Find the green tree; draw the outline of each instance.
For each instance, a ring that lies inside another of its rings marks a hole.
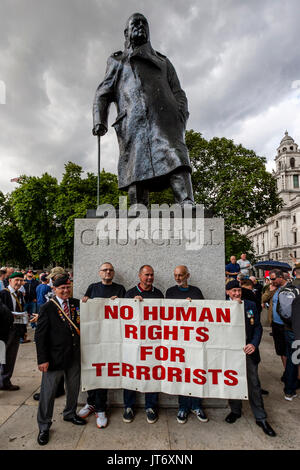
[[[277,213],[282,206],[282,201],[277,195],[275,178],[265,168],[266,159],[256,155],[254,151],[246,149],[241,145],[235,145],[233,141],[228,139],[215,137],[209,141],[205,140],[200,133],[191,130],[186,132],[186,141],[194,171],[192,177],[195,199],[196,203],[203,204],[215,216],[224,217],[226,229],[236,229],[246,225],[251,227],[257,224],[264,223],[267,218]]]
[[[30,256],[31,262],[41,265],[46,265],[51,261],[50,250],[51,243],[56,232],[54,208],[54,204],[58,191],[57,179],[45,173],[40,177],[30,177],[22,175],[19,179],[19,187],[12,192],[12,201],[14,218],[21,233],[23,241]]]
[[[264,223],[267,218],[279,212],[282,206],[282,200],[277,196],[276,181],[272,174],[266,171],[266,159],[256,155],[254,151],[245,148],[241,145],[235,145],[233,141],[228,139],[215,137],[208,141],[199,133],[191,130],[186,132],[186,141],[193,169],[192,180],[195,200],[198,204],[202,204],[214,217],[223,217],[225,224],[225,244],[226,250],[225,254],[227,261],[232,254],[238,255],[242,252],[246,252],[253,257],[253,248],[246,236],[240,234],[238,229],[244,226],[252,227],[258,224]]]
[[[95,176],[88,174],[87,178],[83,179],[82,176],[83,171],[81,166],[71,162],[65,163],[65,169],[62,180],[58,187],[57,197],[54,203],[54,207],[56,231],[56,237],[52,241],[50,248],[51,256],[59,265],[65,266],[72,263],[73,253],[74,219],[85,217],[87,209],[95,204],[96,193],[95,184]]]
[[[253,264],[255,260],[255,256],[253,247],[251,241],[246,236],[242,234],[237,230],[225,230],[225,260],[229,264],[231,255],[235,255],[239,260],[241,253],[247,253],[247,259]]]
[[[56,221],[57,234],[56,239],[52,241],[50,250],[52,258],[59,264],[65,265],[72,263],[73,255],[74,219],[85,217],[88,209],[95,209],[97,202],[97,176],[88,172],[86,178],[82,177],[83,172],[82,167],[69,161],[65,166],[65,171],[61,182],[59,186],[58,196],[54,205]],[[118,208],[119,200],[119,196],[127,194],[118,190],[118,185],[117,176],[103,170],[100,175],[100,204],[111,204]]]
[[[69,161],[65,166],[64,174],[60,183],[54,178],[46,173],[39,177],[29,177],[24,175],[19,178],[19,187],[12,192],[9,202],[4,203],[6,197],[0,194],[0,217],[3,222],[0,232],[0,240],[4,240],[0,253],[9,253],[8,247],[12,250],[11,244],[14,238],[7,235],[9,217],[14,221],[15,237],[18,237],[19,242],[18,246],[22,247],[24,254],[22,258],[18,252],[18,257],[12,258],[17,260],[25,257],[27,261],[40,266],[46,266],[50,264],[58,264],[66,267],[73,263],[74,218],[85,218],[88,209],[96,209],[97,181],[96,175],[89,173],[84,177],[82,167]],[[100,204],[108,203],[118,207],[119,196],[128,194],[119,190],[116,175],[102,171],[100,179]]]
[[[25,267],[30,262],[30,257],[22,238],[22,235],[17,225],[13,212],[13,206],[10,194],[4,195],[0,190],[0,265],[12,265],[20,268]]]

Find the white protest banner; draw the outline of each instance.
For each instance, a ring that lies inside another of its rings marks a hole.
[[[98,388],[120,388],[148,392],[161,392],[172,394],[198,397],[247,399],[246,361],[244,352],[245,338],[244,305],[236,302],[209,300],[197,300],[145,299],[141,302],[133,299],[93,299],[81,304],[81,361],[82,391]]]

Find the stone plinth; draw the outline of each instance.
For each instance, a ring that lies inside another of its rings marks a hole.
[[[225,264],[224,245],[224,226],[223,219],[195,217],[195,212],[183,220],[177,217],[171,219],[166,211],[143,219],[116,217],[110,214],[105,218],[75,219],[74,256],[74,297],[82,298],[89,284],[99,281],[98,271],[101,264],[105,262],[113,263],[115,270],[115,276],[114,281],[123,285],[127,290],[139,283],[138,272],[141,265],[148,264],[152,266],[155,274],[154,285],[165,294],[167,288],[175,284],[173,272],[176,265],[187,265],[190,272],[190,284],[199,287],[206,299],[225,299],[225,283],[224,268]],[[122,391],[112,390],[110,394],[110,403],[116,405],[123,405]],[[161,406],[177,406],[177,397],[161,394]],[[224,400],[209,400],[210,406],[224,406]],[[138,404],[144,403],[144,398],[138,395]],[[81,394],[79,402],[85,402],[85,394]]]
[[[175,265],[187,265],[190,272],[190,284],[200,287],[206,299],[225,299],[225,283],[224,268],[225,264],[224,249],[224,228],[223,219],[217,218],[204,218],[198,221],[197,236],[196,242],[185,238],[180,239],[177,233],[170,229],[168,239],[158,238],[131,239],[129,235],[127,239],[119,232],[121,219],[117,219],[111,223],[116,226],[116,238],[113,239],[107,235],[104,239],[103,229],[104,219],[90,218],[92,219],[75,219],[74,277],[74,297],[82,298],[89,284],[99,281],[98,271],[101,264],[106,261],[111,262],[114,266],[116,271],[114,281],[123,285],[127,290],[138,283],[138,269],[145,264],[149,264],[153,267],[155,274],[154,285],[165,293],[166,289],[175,284],[173,273]],[[127,219],[129,230],[133,232],[132,222],[137,224],[137,219]],[[190,220],[195,229],[196,218]],[[148,218],[149,233],[152,219]],[[139,236],[145,236],[143,227]],[[161,218],[161,225],[165,219]],[[155,231],[156,236],[160,235]]]

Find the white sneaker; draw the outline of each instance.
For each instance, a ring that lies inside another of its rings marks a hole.
[[[107,425],[108,420],[107,419],[105,412],[96,412],[96,423],[98,428],[105,428]]]
[[[298,396],[296,395],[298,394],[285,394],[285,400],[290,401],[291,401]]]
[[[77,414],[82,418],[86,418],[91,414],[95,413],[95,409],[93,405],[86,404]]]

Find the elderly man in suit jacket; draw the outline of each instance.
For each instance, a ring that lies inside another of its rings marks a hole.
[[[63,419],[77,425],[87,424],[85,420],[76,414],[77,402],[80,385],[80,370],[79,301],[70,297],[71,284],[67,275],[60,275],[53,283],[55,297],[41,307],[38,320],[35,339],[37,351],[37,358],[39,370],[43,372],[37,420],[39,427],[38,443],[43,446],[49,442],[49,431],[52,421],[54,402],[57,388],[62,376],[64,376],[66,385],[66,404],[63,414]]]
[[[272,437],[277,436],[275,432],[266,420],[267,415],[265,411],[263,401],[258,373],[258,365],[260,361],[259,346],[262,335],[262,327],[259,318],[258,312],[255,303],[249,300],[244,300],[245,327],[246,329],[246,343],[244,350],[246,357],[246,364],[249,402],[257,424],[268,436]],[[242,407],[242,400],[236,400],[230,399],[229,403],[231,411],[225,419],[226,422],[231,424],[241,417]],[[236,301],[241,302],[242,290],[238,281],[234,280],[226,284],[226,291],[230,301]]]
[[[6,364],[2,366],[2,369],[0,375],[0,390],[13,391],[19,390],[20,386],[11,384],[11,377],[12,377],[20,343],[20,338],[22,338],[26,331],[26,325],[14,323],[10,328],[6,344]],[[15,272],[10,274],[8,287],[0,291],[0,299],[7,308],[12,312],[20,313],[24,311],[24,301],[23,294],[18,290],[22,287],[24,275],[20,272]]]

